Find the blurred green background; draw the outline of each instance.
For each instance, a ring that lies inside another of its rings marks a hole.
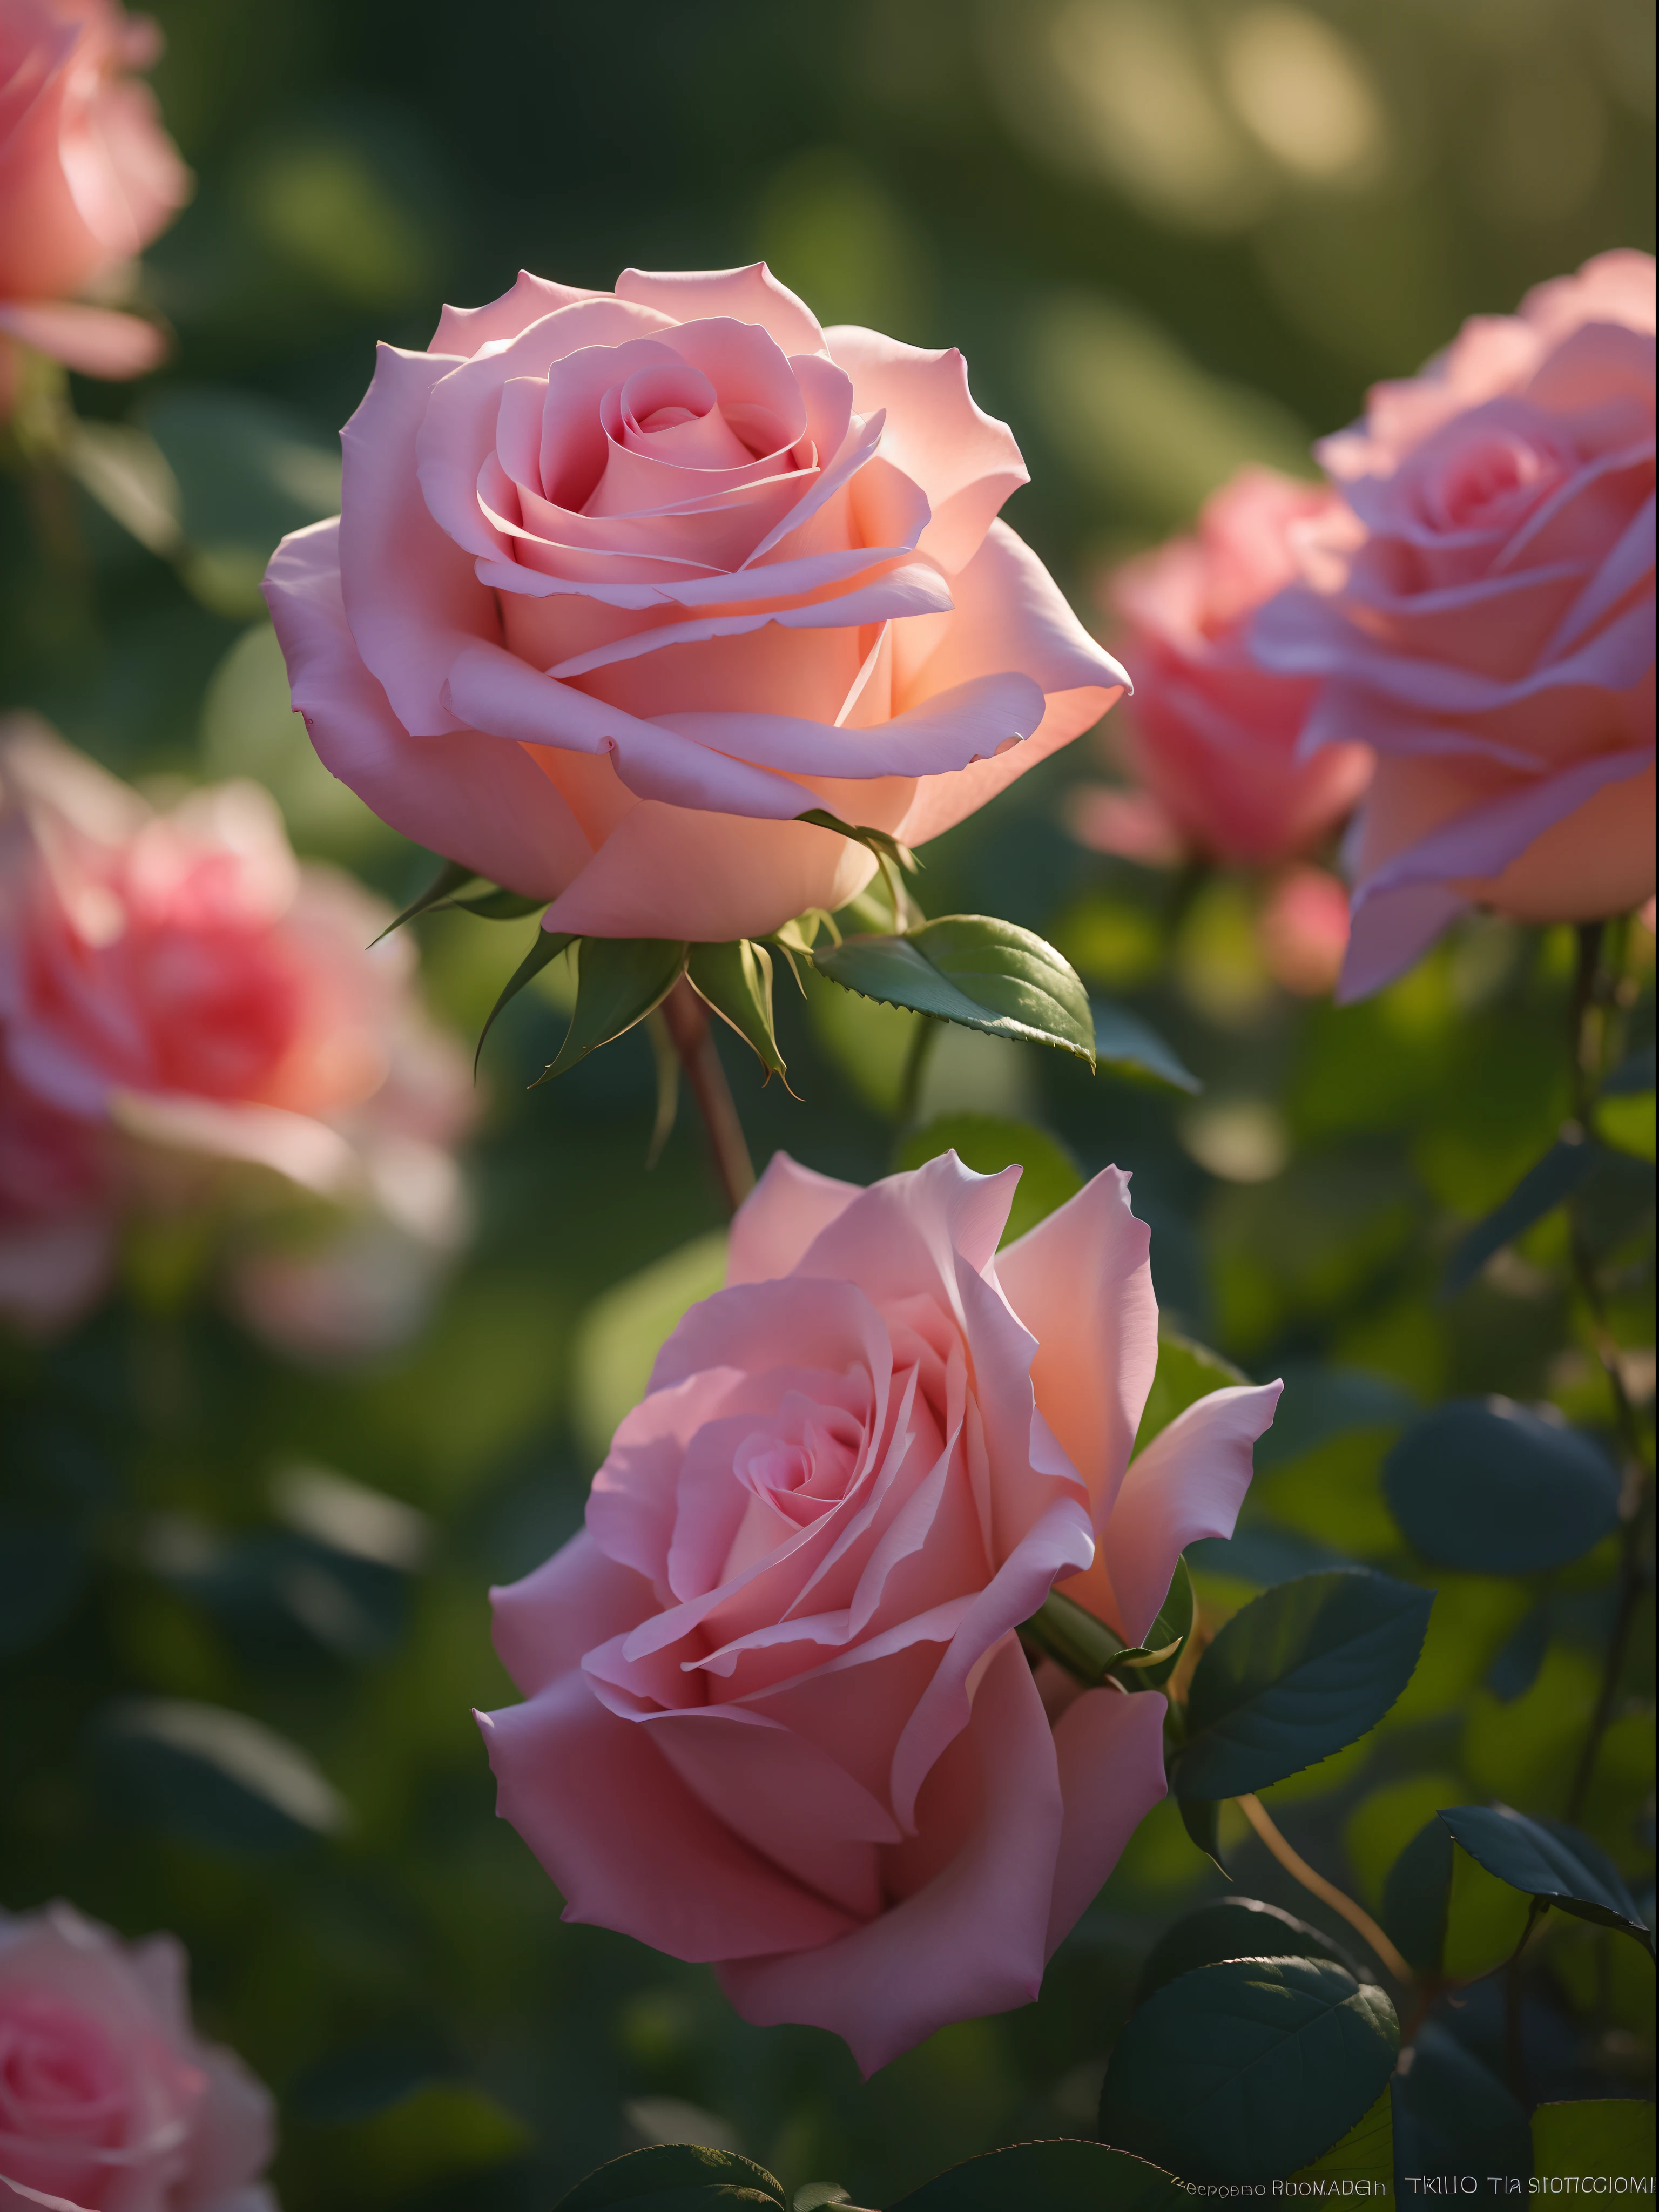
[[[342,861],[401,902],[430,872],[312,759],[254,587],[278,534],[336,507],[338,428],[367,386],[376,338],[424,345],[441,302],[492,298],[520,268],[602,287],[623,266],[724,266],[763,256],[820,313],[966,352],[977,398],[1013,425],[1034,477],[1008,508],[1086,617],[1103,562],[1176,526],[1247,456],[1307,470],[1307,439],[1352,417],[1369,380],[1411,370],[1458,326],[1610,245],[1652,246],[1652,9],[1639,0],[893,0],[595,8],[525,0],[462,13],[383,0],[168,0],[156,89],[199,188],[143,278],[179,339],[167,368],[134,390],[77,383],[73,477],[0,481],[1,691],[130,777],[258,775],[277,793],[301,849]],[[691,2134],[882,2202],[956,2158],[1024,2133],[1088,2132],[1104,2056],[1156,1931],[1220,1883],[1161,1809],[1024,2013],[948,2030],[866,2085],[828,2036],[744,2027],[706,1974],[557,1918],[558,1899],[493,1804],[469,1710],[512,1694],[489,1648],[484,1585],[526,1571],[574,1528],[605,1437],[679,1306],[718,1280],[720,1211],[689,1115],[647,1176],[653,1078],[642,1033],[530,1093],[562,1030],[556,986],[514,1006],[486,1051],[477,1239],[422,1340],[371,1370],[329,1376],[279,1364],[210,1310],[163,1311],[130,1295],[50,1354],[5,1346],[9,1506],[34,1547],[9,1553],[0,1895],[15,1910],[60,1893],[129,1932],[171,1926],[191,1948],[198,2009],[282,2094],[288,2209],[526,2207],[630,2143]],[[1206,1087],[1152,1090],[952,1030],[933,1060],[923,1108],[1042,1121],[1084,1169],[1131,1167],[1165,1316],[1255,1373],[1292,1382],[1239,1542],[1201,1580],[1212,1619],[1269,1580],[1342,1556],[1438,1583],[1429,1650],[1407,1698],[1364,1744],[1268,1796],[1297,1846],[1373,1905],[1391,1856],[1435,1806],[1492,1795],[1549,1814],[1591,1705],[1607,1618],[1599,1555],[1559,1580],[1542,1663],[1487,1680],[1532,1602],[1521,1585],[1414,1567],[1380,1498],[1380,1457],[1413,1404],[1495,1389],[1605,1422],[1599,1377],[1565,1301],[1559,1218],[1445,1304],[1435,1286],[1455,1235],[1546,1147],[1565,1109],[1570,943],[1476,922],[1381,999],[1344,1012],[1287,998],[1261,964],[1252,880],[1175,881],[1085,854],[1063,832],[1063,796],[1091,763],[1089,739],[926,854],[926,908],[1001,914],[1050,934],[1101,994],[1152,1020]],[[908,1021],[821,986],[779,1008],[798,1103],[727,1056],[758,1164],[776,1147],[858,1181],[888,1169]],[[1632,1947],[1577,1923],[1551,1936],[1550,1988],[1592,1991],[1589,2015],[1540,2010],[1536,2047],[1561,2095],[1636,2087],[1650,2062],[1650,1977]],[[426,983],[439,1012],[471,1036],[532,929],[448,915],[421,926]],[[1615,1720],[1587,1824],[1633,1877],[1650,1881],[1651,1724],[1634,1708]],[[1241,1828],[1229,1851],[1240,1888],[1322,1917]],[[1635,1163],[1589,1194],[1613,1250],[1646,1200]],[[1613,1316],[1626,1345],[1651,1345],[1651,1271],[1631,1265]],[[240,1715],[205,1743],[164,1700]]]

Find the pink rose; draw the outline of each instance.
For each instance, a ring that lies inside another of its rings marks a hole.
[[[1249,624],[1258,606],[1297,575],[1294,535],[1340,505],[1327,489],[1255,465],[1243,468],[1204,504],[1195,536],[1178,538],[1119,568],[1107,581],[1107,602],[1126,626],[1121,644],[1137,684],[1131,722],[1117,729],[1122,754],[1140,790],[1130,795],[1097,789],[1079,794],[1074,825],[1085,843],[1139,859],[1177,858],[1184,850],[1222,861],[1269,863],[1310,849],[1349,812],[1370,779],[1371,757],[1362,745],[1330,746],[1313,760],[1298,757],[1297,744],[1316,685],[1264,671],[1249,647]]]
[[[843,2036],[869,2072],[945,2023],[1024,2003],[1140,1818],[1164,1792],[1162,1696],[1101,1688],[1046,1705],[1016,1633],[1058,1580],[1132,1641],[1151,1626],[1186,1543],[1231,1528],[1279,1387],[1225,1389],[1191,1407],[1128,1465],[1158,1353],[1147,1231],[1128,1211],[1126,1176],[1111,1169],[1017,1243],[997,1253],[1018,1170],[981,1177],[949,1154],[863,1191],[776,1158],[732,1226],[726,1289],[690,1311],[659,1355],[646,1401],[623,1421],[589,1498],[586,1528],[529,1578],[495,1595],[495,1645],[527,1702],[483,1717],[502,1812],[564,1893],[566,1918],[613,1927],[683,1959],[715,1962],[731,2001],[755,2023],[812,2022]]]
[[[270,2096],[229,2050],[198,2040],[191,2021],[183,1948],[166,1935],[129,1944],[62,1903],[22,1917],[0,1913],[0,2209],[41,2205],[54,2212],[277,2212],[272,2191],[258,2179],[272,2153],[273,2117]]]
[[[70,295],[104,286],[164,228],[188,197],[191,180],[161,125],[152,93],[126,72],[148,67],[160,52],[160,34],[149,18],[126,16],[113,0],[0,0],[0,356],[9,336],[89,374],[127,378],[154,366],[163,350],[161,332],[137,317],[73,301]],[[6,400],[7,363],[0,357],[0,408]]]
[[[1308,749],[1358,738],[1376,749],[1379,764],[1347,855],[1355,884],[1352,941],[1340,996],[1362,996],[1400,973],[1471,902],[1527,921],[1587,921],[1637,907],[1653,890],[1655,279],[1651,257],[1618,252],[1529,294],[1516,318],[1476,318],[1418,380],[1376,387],[1364,423],[1320,448],[1360,529],[1357,550],[1334,545],[1257,619],[1256,651],[1280,672],[1324,680],[1303,740]]]
[[[875,864],[865,848],[793,818],[815,807],[919,843],[947,828],[1103,714],[1127,679],[1076,622],[1043,567],[995,514],[1026,473],[1010,432],[975,405],[958,353],[928,353],[852,326],[828,331],[760,265],[731,272],[623,273],[614,294],[590,293],[528,276],[488,307],[444,311],[430,353],[383,348],[369,394],[345,430],[343,516],[285,539],[265,581],[298,708],[325,763],[404,834],[523,894],[551,900],[546,927],[574,933],[719,941],[769,932],[810,906],[838,907],[868,882]]]
[[[277,1339],[310,1350],[362,1348],[384,1334],[371,1301],[331,1316],[325,1279],[283,1322],[283,1269],[362,1265],[332,1249],[374,1224],[397,1237],[415,1273],[456,1243],[465,1212],[450,1146],[472,1110],[464,1057],[422,1020],[410,996],[411,948],[400,938],[365,951],[388,914],[345,877],[296,864],[270,796],[251,783],[195,793],[165,814],[25,718],[0,725],[0,1310],[39,1330],[77,1319],[106,1288],[124,1219],[216,1206],[240,1222],[230,1242],[231,1292]]]

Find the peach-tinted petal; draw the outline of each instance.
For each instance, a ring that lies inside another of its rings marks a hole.
[[[854,325],[837,325],[826,334],[830,355],[854,380],[855,404],[862,412],[886,410],[883,454],[919,484],[930,502],[933,518],[921,539],[922,546],[953,575],[972,560],[1002,504],[1029,477],[1009,427],[982,412],[969,393],[965,362],[958,350],[927,351]]]
[[[1053,1728],[1063,1807],[1062,1827],[1054,1878],[1046,1951],[1051,1955],[1095,1898],[1139,1821],[1166,1793],[1163,1735],[1166,1708],[1164,1698],[1154,1693],[1126,1694],[1107,1686],[1074,1698]]]
[[[566,1674],[524,1704],[478,1717],[498,1785],[498,1813],[517,1828],[565,1898],[564,1918],[614,1928],[682,1959],[726,1960],[826,1944],[848,1931],[850,1917],[776,1869],[700,1802],[641,1725],[617,1717],[598,1701],[581,1674]]]
[[[841,1215],[859,1194],[860,1188],[799,1164],[787,1152],[775,1152],[755,1188],[737,1211],[728,1236],[726,1286],[775,1279],[793,1272],[818,1233]]]
[[[720,271],[650,272],[629,268],[618,276],[615,289],[617,297],[655,309],[679,322],[725,315],[765,329],[785,355],[820,353],[824,349],[824,335],[808,307],[760,262],[747,267]]]
[[[1108,1524],[1156,1369],[1158,1315],[1149,1263],[1150,1231],[1130,1211],[1127,1174],[1110,1168],[997,1256],[997,1274],[1008,1301],[1039,1344],[1030,1370],[1037,1405],[1057,1439],[1087,1484],[1097,1533]]]

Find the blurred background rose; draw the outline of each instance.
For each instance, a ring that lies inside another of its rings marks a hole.
[[[266,784],[302,857],[343,865],[399,906],[432,871],[320,769],[295,721],[256,586],[278,538],[339,509],[338,429],[366,389],[376,339],[423,347],[441,301],[495,298],[526,265],[601,288],[621,269],[770,264],[821,313],[967,354],[979,403],[1012,426],[1033,477],[1006,512],[1088,621],[1103,572],[1194,527],[1200,504],[1246,463],[1316,482],[1309,439],[1355,421],[1370,383],[1410,376],[1459,329],[1613,244],[1651,247],[1652,10],[1637,0],[895,0],[696,10],[644,0],[627,24],[563,0],[504,0],[482,37],[446,9],[378,0],[166,0],[154,86],[199,190],[143,259],[143,285],[178,335],[167,370],[133,389],[76,381],[79,429],[64,467],[0,476],[0,693],[120,775]],[[467,1705],[502,1702],[481,1587],[526,1573],[576,1528],[587,1480],[678,1313],[720,1282],[722,1234],[696,1128],[681,1124],[646,1177],[655,1089],[643,1035],[527,1094],[562,1036],[569,986],[555,963],[491,1032],[475,1163],[479,1230],[416,1339],[351,1376],[268,1358],[209,1305],[167,1314],[120,1296],[50,1352],[7,1342],[9,1711],[0,1893],[19,1905],[69,1891],[108,1921],[187,1936],[203,2014],[283,2092],[283,2191],[319,2212],[539,2206],[603,2157],[653,2134],[728,2142],[882,2203],[981,2144],[1083,2131],[1151,1935],[1220,1881],[1156,1814],[1025,2012],[952,2030],[863,2086],[825,2037],[744,2027],[704,1975],[556,1921],[547,1881],[494,1810]],[[1332,968],[1333,878],[1172,872],[1085,849],[1066,830],[1062,760],[928,848],[924,906],[1006,914],[1052,936],[1107,1006],[1151,1024],[1206,1089],[1188,1098],[951,1030],[929,1063],[920,1118],[1041,1119],[1055,1150],[1021,1188],[1053,1197],[1113,1159],[1133,1170],[1165,1317],[1288,1391],[1244,1519],[1251,1548],[1199,1571],[1212,1620],[1265,1580],[1340,1554],[1407,1569],[1377,1486],[1382,1454],[1412,1405],[1491,1389],[1600,1419],[1597,1363],[1565,1324],[1551,1224],[1437,1305],[1443,1250],[1547,1149],[1567,1107],[1561,1037],[1571,944],[1485,921],[1462,927],[1399,983],[1347,1011],[1309,988],[1308,940]],[[1388,1858],[1435,1805],[1492,1795],[1551,1814],[1595,1683],[1589,1596],[1573,1594],[1529,1683],[1506,1704],[1487,1680],[1523,1622],[1486,1578],[1444,1574],[1419,1680],[1377,1738],[1268,1797],[1296,1844],[1374,1905]],[[776,1147],[860,1183],[890,1168],[909,1020],[781,973],[778,1008],[799,1104],[731,1064],[758,1166]],[[473,1036],[533,929],[448,913],[416,926],[437,1017]],[[1644,2063],[1652,1984],[1564,1943],[1549,1968],[1611,1992],[1600,2064]],[[1595,1832],[1626,1856],[1650,1773],[1640,1714],[1621,1722]],[[1226,1845],[1239,1888],[1317,1912],[1242,1833]],[[1287,963],[1271,920],[1283,885],[1304,924]],[[1620,1310],[1627,1343],[1648,1344],[1639,1282]]]

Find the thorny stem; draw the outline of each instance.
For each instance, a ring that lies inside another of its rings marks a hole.
[[[1564,1808],[1569,1822],[1578,1819],[1591,1784],[1603,1738],[1611,1717],[1644,1583],[1644,1542],[1652,1479],[1640,1422],[1626,1387],[1618,1345],[1612,1332],[1578,1201],[1568,1201],[1569,1244],[1573,1281],[1589,1316],[1598,1357],[1607,1381],[1615,1423],[1626,1457],[1619,1605],[1603,1664],[1596,1701]],[[1607,1058],[1607,1030],[1620,1003],[1620,959],[1603,964],[1607,925],[1600,921],[1581,925],[1570,1017],[1573,1110],[1577,1120],[1588,1129],[1599,1094]]]
[[[1415,1979],[1411,1967],[1379,1924],[1355,1901],[1316,1871],[1289,1844],[1255,1795],[1245,1793],[1237,1800],[1251,1827],[1279,1863],[1300,1884],[1352,1925],[1396,1980],[1408,1985]]]
[[[661,1012],[689,1086],[703,1119],[714,1170],[729,1213],[734,1214],[755,1185],[756,1177],[735,1104],[713,1038],[708,1009],[684,976],[663,1002]]]

